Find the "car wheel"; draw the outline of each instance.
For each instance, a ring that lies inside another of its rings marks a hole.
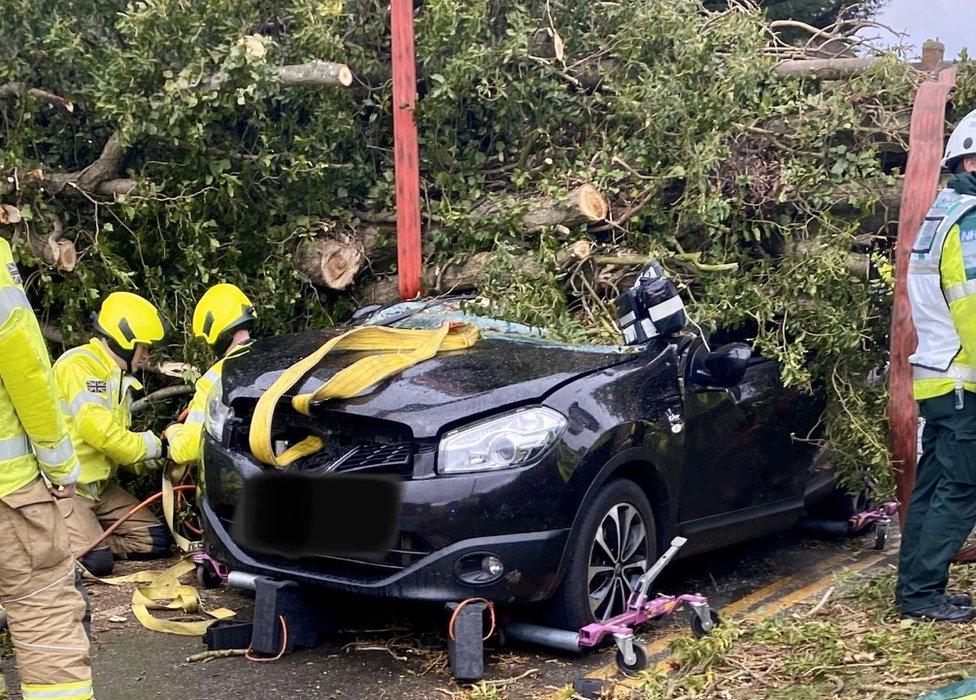
[[[867,509],[870,505],[866,492],[851,494],[835,486],[828,495],[808,509],[809,514],[815,517],[831,520],[846,520],[856,513]]]
[[[569,543],[570,551],[566,571],[561,585],[550,603],[548,623],[561,628],[575,630],[595,621],[604,621],[622,612],[641,575],[646,571],[656,556],[656,529],[651,505],[641,488],[630,480],[615,480],[606,485],[588,506],[574,540]]]

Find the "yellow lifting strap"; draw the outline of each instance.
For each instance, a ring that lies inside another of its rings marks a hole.
[[[175,526],[175,494],[173,483],[179,483],[188,469],[188,465],[172,465],[162,469],[162,509],[165,521],[176,544],[183,553],[187,553],[199,550],[202,543],[197,541],[191,541],[179,533]]]
[[[225,608],[209,609],[202,605],[197,592],[192,586],[181,584],[179,579],[195,569],[195,563],[189,559],[184,559],[162,572],[142,571],[130,575],[102,578],[98,578],[86,573],[92,579],[109,585],[142,584],[133,591],[131,604],[133,613],[143,626],[152,631],[187,636],[201,636],[214,622],[235,616],[235,612]],[[168,620],[154,617],[149,610],[180,610],[185,613],[206,615],[213,619],[196,621]]]
[[[373,352],[341,370],[313,392],[294,396],[292,406],[302,414],[310,415],[312,403],[332,399],[352,398],[368,390],[378,383],[442,352],[469,348],[477,342],[480,333],[474,324],[445,322],[438,330],[406,329],[377,326],[363,326],[355,328],[328,341],[317,350],[287,369],[258,400],[249,431],[249,443],[253,455],[263,463],[281,468],[305,456],[318,452],[324,445],[318,436],[309,436],[276,456],[272,443],[272,428],[275,411],[282,396],[298,383],[331,352],[336,350]]]

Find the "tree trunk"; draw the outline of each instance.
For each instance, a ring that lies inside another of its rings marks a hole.
[[[521,204],[525,211],[520,220],[520,229],[527,234],[546,227],[560,225],[568,227],[599,222],[605,220],[609,212],[609,207],[605,198],[594,185],[587,183],[572,190],[563,198],[557,198],[546,196],[530,198]],[[475,218],[489,219],[501,215],[508,207],[504,202],[486,202],[476,207],[472,212]]]
[[[778,77],[817,77],[823,80],[840,80],[860,75],[868,70],[876,63],[876,59],[870,58],[831,58],[827,59],[806,59],[782,61],[773,67],[772,74]]]
[[[436,296],[465,293],[474,291],[489,280],[488,270],[495,262],[496,253],[491,251],[477,253],[464,261],[451,261],[445,265],[433,268],[426,268],[422,280],[423,296]],[[363,297],[363,303],[376,303],[387,304],[396,302],[399,298],[398,279],[394,276],[376,279],[367,288]],[[539,274],[541,271],[534,255],[530,253],[519,257],[512,261],[511,268],[517,274]]]

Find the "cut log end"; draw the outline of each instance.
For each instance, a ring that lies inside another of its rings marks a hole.
[[[342,292],[349,287],[366,264],[366,256],[361,242],[347,235],[341,234],[330,234],[302,243],[299,247],[295,259],[295,267],[315,285]]]
[[[56,243],[57,249],[57,259],[55,263],[55,267],[62,272],[73,272],[77,264],[77,252],[73,241],[63,240]]]
[[[347,66],[343,65],[339,69],[337,73],[337,78],[340,85],[347,87],[353,83],[353,75],[351,71]]]
[[[6,224],[11,225],[20,223],[22,219],[19,208],[15,206],[7,204],[0,204],[0,224]]]
[[[587,183],[574,190],[571,194],[571,199],[575,204],[582,215],[592,222],[597,222],[605,220],[609,212],[609,208],[606,200],[600,192],[594,185]]]

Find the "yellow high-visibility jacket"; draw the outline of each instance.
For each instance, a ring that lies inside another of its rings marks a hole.
[[[142,384],[132,376],[124,373],[108,353],[101,340],[93,339],[87,344],[67,351],[54,364],[55,384],[64,406],[73,443],[81,463],[77,489],[80,495],[97,500],[120,466],[137,468],[147,460],[159,458],[162,452],[160,439],[150,431],[134,432],[130,430],[132,391],[142,389]]]
[[[976,393],[976,212],[976,198],[972,194],[957,192],[952,186],[956,175],[939,195],[929,211],[914,243],[908,273],[909,296],[919,345],[910,359],[913,369],[915,398],[920,401],[950,393],[958,388]]]
[[[54,485],[70,485],[78,478],[80,468],[54,386],[49,355],[36,318],[23,289],[9,243],[0,238],[0,497],[8,495],[34,480],[41,470]]]
[[[195,384],[195,391],[191,400],[187,416],[183,424],[173,424],[163,432],[169,444],[168,457],[178,464],[199,463],[201,456],[200,452],[207,400],[215,384],[221,379],[224,362],[228,359],[247,352],[248,342],[233,348],[226,356],[215,363]]]

